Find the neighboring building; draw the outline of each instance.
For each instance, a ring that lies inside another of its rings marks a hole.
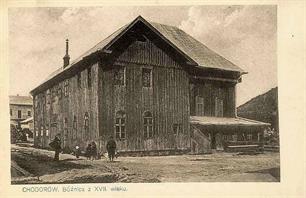
[[[69,63],[68,46],[68,40],[66,44],[66,54],[64,58],[64,66],[53,73],[48,79],[30,92],[34,98],[34,124],[35,132],[34,142],[36,147],[46,147],[56,134],[61,134],[63,147],[72,148],[78,144],[83,150],[89,142],[95,141],[100,151],[105,151],[105,145],[110,136],[115,136],[119,152],[180,153],[188,152],[199,153],[210,152],[211,149],[222,149],[223,140],[231,138],[237,141],[246,133],[248,138],[257,141],[266,124],[236,117],[236,84],[241,82],[241,76],[246,73],[234,64],[209,49],[204,45],[176,27],[150,22],[139,16],[135,20],[121,28],[71,63]]]
[[[11,95],[13,96],[9,96],[10,115],[10,122],[15,126],[20,126],[20,122],[21,122],[33,116],[33,100],[31,96],[21,96],[17,95],[15,96]]]
[[[32,133],[34,130],[34,126],[33,117],[31,117],[27,119],[20,122],[21,128],[24,129],[29,129]]]

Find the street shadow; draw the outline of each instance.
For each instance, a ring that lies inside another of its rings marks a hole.
[[[273,177],[277,179],[278,182],[280,182],[280,167],[273,167],[275,168],[264,169],[253,171],[249,171],[245,173],[256,173],[269,174],[273,176]]]
[[[13,160],[22,168],[29,172],[30,173],[34,176],[41,176],[49,174],[53,174],[74,169],[85,169],[92,168],[92,165],[74,163],[74,161],[80,161],[77,159],[67,159],[58,161],[54,161],[53,158],[45,155],[41,156],[34,156],[33,154],[25,153],[12,153],[11,158]]]

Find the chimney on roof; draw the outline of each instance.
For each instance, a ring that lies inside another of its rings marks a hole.
[[[69,46],[68,45],[69,40],[67,38],[66,41],[66,53],[64,57],[63,58],[63,66],[64,68],[69,65],[70,57],[68,53]]]

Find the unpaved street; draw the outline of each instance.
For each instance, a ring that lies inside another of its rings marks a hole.
[[[30,147],[23,147],[12,144],[12,158],[14,165],[12,165],[12,183],[93,183],[116,182],[218,182],[251,181],[272,182],[279,181],[279,153],[267,153],[256,155],[238,155],[235,153],[218,153],[206,155],[188,155],[148,157],[121,157],[111,164],[105,157],[100,160],[91,161],[83,158],[77,160],[74,156],[66,154],[60,154],[60,162],[53,162],[52,159],[54,152]]]

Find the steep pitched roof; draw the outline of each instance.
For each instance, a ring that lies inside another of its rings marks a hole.
[[[105,51],[124,34],[135,24],[140,21],[143,23],[179,52],[189,60],[196,66],[203,68],[209,68],[221,70],[238,72],[241,74],[247,73],[240,68],[231,62],[219,55],[215,52],[211,50],[203,44],[192,37],[183,31],[176,27],[157,23],[153,22],[149,22],[140,16],[138,16],[135,20],[128,24],[122,27],[106,38],[90,49],[73,61],[65,68],[61,67],[54,72],[44,81],[37,87],[30,92],[34,93],[37,88],[51,80],[65,71],[73,67],[79,62],[85,58],[97,52],[101,51]]]
[[[189,57],[197,63],[197,65],[206,68],[212,68],[216,69],[232,71],[243,72],[243,70],[234,64],[218,54],[210,49],[206,46],[191,36],[186,33],[182,30],[176,27],[152,22],[151,25],[157,30],[166,38],[172,43]]]
[[[33,101],[31,97],[29,96],[17,96],[19,95],[15,96],[11,95],[10,97],[9,95],[9,104],[20,105],[33,105]]]

